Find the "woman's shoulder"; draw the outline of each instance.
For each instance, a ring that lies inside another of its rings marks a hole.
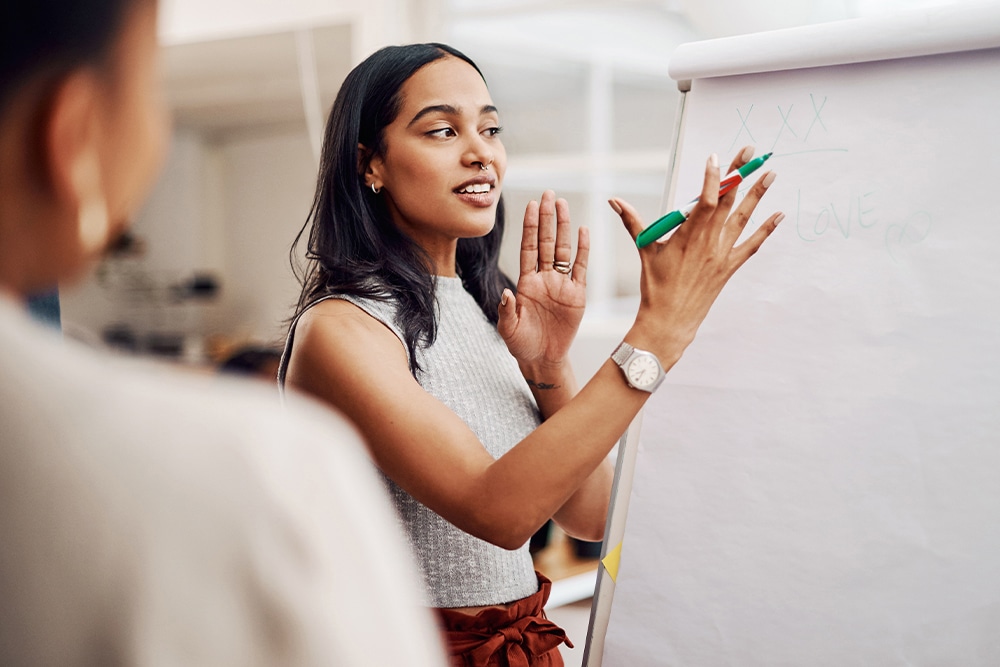
[[[359,311],[387,326],[395,332],[399,330],[397,322],[398,316],[398,304],[387,288],[381,285],[373,284],[365,289],[348,292],[335,292],[319,297],[303,308],[302,317],[306,318],[311,310],[314,315],[333,314],[344,316],[358,315]]]
[[[362,350],[383,358],[394,358],[401,346],[404,360],[409,363],[409,355],[401,327],[397,324],[394,304],[377,291],[373,290],[364,295],[344,292],[330,292],[316,296],[300,309],[290,324],[279,368],[278,381],[281,387],[297,361],[309,360],[307,365],[320,362],[331,355],[335,357],[346,353],[350,356]]]
[[[386,316],[393,315],[395,308],[375,299],[345,295],[330,295],[315,301],[304,309],[298,319],[297,328],[300,334],[311,328],[319,327],[324,328],[330,327],[337,328],[341,327],[384,328]],[[387,319],[394,320],[393,316]]]
[[[331,294],[316,300],[303,310],[296,325],[296,337],[300,343],[316,337],[328,342],[341,341],[360,347],[394,342],[393,337],[402,343],[405,339],[396,319],[396,306],[392,300],[343,294]],[[385,335],[391,333],[392,339]]]

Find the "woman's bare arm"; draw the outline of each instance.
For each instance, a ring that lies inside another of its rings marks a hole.
[[[578,514],[596,515],[602,524],[611,481],[602,471],[607,455],[651,394],[628,387],[618,367],[609,359],[579,392],[506,454],[495,461],[459,417],[419,386],[410,374],[403,346],[393,333],[351,303],[331,299],[314,306],[300,321],[288,376],[289,383],[337,407],[358,425],[381,469],[412,496],[466,532],[508,549],[518,548],[554,514],[579,534],[597,535],[598,529],[573,523]],[[667,371],[677,362],[728,279],[756,251],[783,216],[773,215],[741,245],[735,245],[750,215],[774,176],[767,173],[754,185],[730,216],[735,193],[718,198],[719,177],[718,162],[710,159],[699,204],[688,219],[665,243],[655,243],[639,251],[643,265],[639,313],[624,339],[636,347],[653,352]],[[627,202],[612,200],[633,239],[644,225]],[[584,485],[593,492],[573,498]]]

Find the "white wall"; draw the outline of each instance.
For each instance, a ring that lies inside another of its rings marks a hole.
[[[684,0],[684,13],[700,33],[709,38],[766,31],[808,24],[839,20],[856,16],[858,0],[757,0],[753,2],[741,2],[737,0]]]
[[[198,0],[161,0],[159,34],[164,44],[186,43],[234,36],[276,32],[284,29],[338,22],[359,13],[359,3],[348,0],[284,0],[278,3],[271,0],[213,0],[209,2]]]
[[[226,259],[223,299],[218,326],[231,335],[246,336],[262,340],[275,340],[284,334],[282,320],[289,316],[298,294],[298,285],[291,271],[288,253],[295,235],[306,220],[315,190],[316,166],[305,132],[235,141],[218,147],[224,178],[223,190],[226,209],[223,229]]]
[[[427,38],[442,14],[442,0],[285,0],[278,2],[270,0],[160,0],[159,29],[161,43],[168,45],[205,41],[231,37],[273,33],[288,30],[343,23],[353,24],[354,32],[354,59],[356,63],[380,46]]]

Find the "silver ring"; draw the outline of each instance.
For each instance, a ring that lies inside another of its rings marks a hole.
[[[554,261],[552,264],[553,269],[558,272],[562,274],[569,274],[571,270],[571,265],[569,262],[561,261]]]
[[[480,163],[480,171],[484,171],[488,170],[490,164],[492,164],[492,160],[489,164],[486,164]]]

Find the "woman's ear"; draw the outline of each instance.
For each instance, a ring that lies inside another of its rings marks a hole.
[[[100,83],[94,73],[84,69],[71,74],[61,81],[52,95],[48,110],[43,119],[42,137],[43,145],[43,171],[54,196],[77,221],[79,240],[85,251],[93,251],[101,248],[107,239],[109,224],[102,174],[100,125],[98,116],[101,108],[99,101]]]
[[[48,184],[57,199],[71,206],[76,206],[81,198],[81,189],[92,185],[93,178],[85,178],[86,173],[92,171],[99,154],[99,127],[97,115],[99,111],[98,82],[95,75],[87,70],[80,70],[65,77],[57,86],[51,95],[47,110],[42,119],[43,167]]]
[[[383,181],[381,177],[382,161],[380,157],[376,155],[361,143],[358,143],[358,171],[367,187],[373,188],[375,191],[380,190],[383,185]]]

